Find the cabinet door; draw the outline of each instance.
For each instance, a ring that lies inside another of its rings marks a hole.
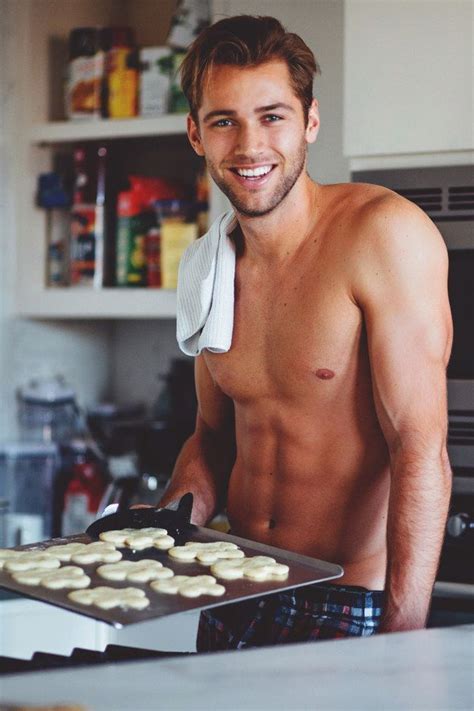
[[[472,19],[473,7],[472,0],[346,0],[345,11],[344,104],[344,151],[346,156],[466,150],[474,147],[473,110]]]

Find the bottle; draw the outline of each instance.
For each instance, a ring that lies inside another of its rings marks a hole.
[[[148,230],[145,240],[146,270],[147,268],[147,286],[153,288],[161,288],[161,233],[159,227],[153,227]]]
[[[86,286],[103,287],[105,280],[104,250],[105,230],[104,218],[105,202],[105,187],[107,156],[107,150],[106,146],[92,147],[79,146],[74,151],[74,171],[75,175],[74,184],[73,203],[71,211],[70,266],[70,286]]]
[[[170,47],[145,47],[140,50],[140,81],[139,104],[139,112],[141,116],[154,116],[166,114],[168,111],[171,75],[171,71],[173,67],[173,62]]]
[[[145,206],[141,193],[136,190],[119,192],[117,203],[117,239],[116,262],[116,280],[117,286],[146,286],[147,280],[147,268],[145,252],[145,243],[148,230],[156,224],[155,213]]]
[[[138,53],[136,48],[132,29],[128,27],[111,27],[105,29],[104,34],[106,53],[106,113],[109,118],[128,118],[136,116],[138,112]]]
[[[69,461],[67,469],[62,471],[62,476],[65,486],[63,502],[61,534],[66,536],[84,532],[95,519],[106,487],[106,480],[101,463],[95,455],[86,440],[74,440],[68,445],[69,453]]]

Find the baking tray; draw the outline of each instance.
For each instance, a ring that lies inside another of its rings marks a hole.
[[[0,586],[30,598],[60,607],[111,625],[117,628],[187,611],[197,611],[293,588],[338,578],[343,575],[343,569],[338,565],[330,563],[206,528],[193,526],[193,530],[177,543],[181,544],[186,540],[205,542],[228,541],[237,544],[244,552],[246,556],[265,555],[273,557],[277,562],[289,565],[290,569],[288,577],[282,581],[255,582],[247,579],[229,580],[219,580],[226,588],[225,594],[219,597],[203,596],[196,598],[186,598],[182,596],[157,593],[146,583],[108,581],[97,575],[96,570],[101,564],[81,565],[91,580],[90,588],[104,585],[119,588],[132,586],[144,589],[151,604],[143,610],[115,608],[107,610],[75,603],[66,597],[70,590],[51,590],[37,586],[29,586],[16,582],[7,571],[0,570]],[[152,548],[136,552],[120,547],[124,559],[137,560],[148,558],[158,560],[174,571],[176,575],[195,575],[210,574],[210,568],[196,562],[180,562],[170,557],[166,552]],[[49,546],[74,542],[92,543],[92,538],[85,533],[72,536],[52,539],[47,541],[18,547],[17,550],[46,550]],[[61,565],[74,565],[74,563],[64,563]]]

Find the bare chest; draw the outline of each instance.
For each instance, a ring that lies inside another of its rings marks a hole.
[[[348,296],[344,275],[331,276],[321,267],[285,280],[271,279],[238,284],[235,305],[232,347],[227,354],[206,354],[206,362],[213,378],[222,391],[236,403],[244,403],[261,398],[295,400],[300,403],[319,394],[324,397],[348,385],[360,369],[363,346],[363,326],[360,311]]]

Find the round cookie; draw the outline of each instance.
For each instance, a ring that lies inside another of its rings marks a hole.
[[[158,580],[150,583],[151,588],[155,591],[168,594],[178,594],[185,597],[194,598],[198,597],[202,595],[220,596],[225,593],[225,587],[217,583],[216,579],[212,576],[207,575],[195,576],[178,575],[166,580]]]
[[[91,581],[81,568],[74,566],[65,566],[54,570],[34,569],[12,574],[13,579],[22,584],[36,586],[41,586],[50,589],[63,589],[72,588],[79,589],[88,587]]]
[[[140,610],[144,609],[149,606],[150,602],[143,590],[131,587],[123,588],[115,588],[104,586],[100,587],[74,591],[68,594],[68,598],[74,602],[88,606],[95,606],[105,610],[120,607],[125,610],[130,608]]]
[[[137,561],[129,561],[125,560],[115,563],[103,565],[97,568],[97,574],[107,580],[122,581],[126,580],[131,582],[144,583],[154,580],[170,578],[174,575],[173,571],[169,568],[163,566],[159,561],[148,559],[144,559]]]

